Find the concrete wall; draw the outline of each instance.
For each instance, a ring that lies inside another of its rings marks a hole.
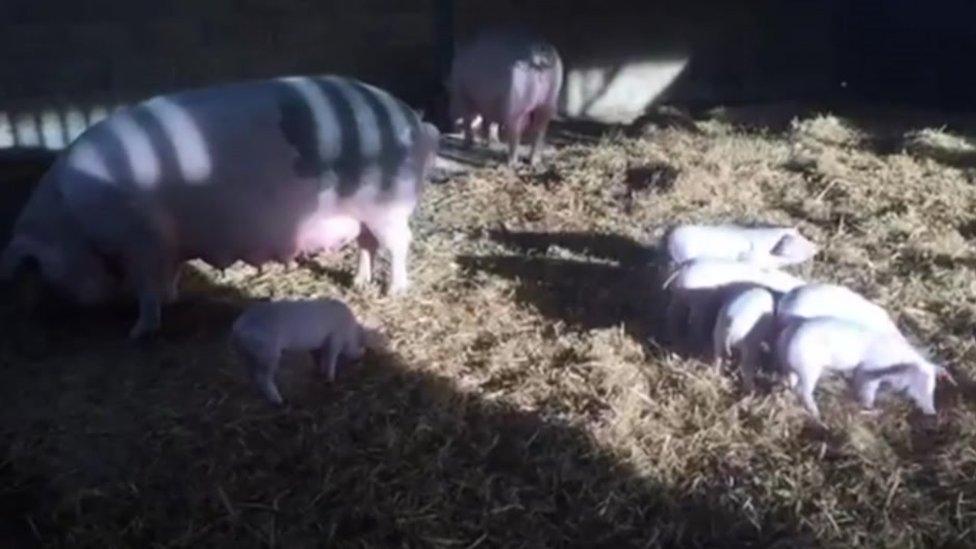
[[[432,1],[319,0],[0,0],[0,116],[0,148],[11,143],[59,148],[59,133],[72,138],[79,123],[90,123],[104,114],[105,109],[161,92],[233,80],[289,74],[332,72],[355,74],[378,85],[394,89],[406,100],[417,103],[429,92],[429,77],[435,70]]]
[[[607,0],[179,0],[0,0],[0,148],[16,144],[57,148],[117,104],[166,91],[232,80],[296,73],[339,72],[352,74],[387,88],[416,106],[432,110],[452,39],[465,40],[480,26],[519,21],[540,28],[561,50],[568,73],[561,103],[564,116],[626,122],[655,100],[705,104],[827,97],[840,91],[841,82],[873,99],[950,101],[971,106],[969,74],[962,61],[976,51],[976,3],[958,0],[921,3],[911,0],[699,0],[627,2]]]

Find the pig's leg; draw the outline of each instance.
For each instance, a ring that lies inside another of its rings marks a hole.
[[[509,167],[513,167],[517,164],[518,158],[518,150],[521,139],[522,132],[520,130],[520,123],[513,121],[505,125],[504,132],[504,136],[509,149],[507,164]]]
[[[170,283],[168,291],[166,295],[165,303],[170,304],[176,302],[179,297],[179,285],[182,273],[181,269],[177,268]]]
[[[726,330],[724,326],[720,326],[718,321],[716,322],[716,326],[713,332],[713,365],[716,370],[720,369],[725,358],[726,340]]]
[[[800,368],[794,370],[797,382],[793,389],[795,393],[809,413],[816,419],[820,420],[820,414],[819,409],[814,398],[814,391],[822,369],[820,366],[805,364]]]
[[[474,144],[474,134],[473,125],[475,116],[470,112],[465,112],[462,118],[463,134],[463,147],[466,149],[471,149]]]
[[[859,369],[855,372],[853,381],[859,402],[862,407],[866,409],[870,409],[874,407],[877,393],[883,380],[880,378],[870,378],[864,375],[863,370]]]
[[[927,375],[921,372],[917,372],[902,374],[906,376],[906,382],[908,386],[908,391],[911,398],[922,411],[925,415],[935,415],[936,411],[934,403],[935,375]]]
[[[668,304],[666,313],[667,329],[667,335],[670,342],[674,345],[684,344],[683,337],[686,333],[687,325],[687,309],[682,297],[676,293],[672,293]]]
[[[710,309],[709,304],[706,299],[693,299],[690,305],[689,320],[690,327],[689,330],[694,346],[699,347],[703,341],[707,339],[709,315]],[[714,315],[710,317],[714,320]],[[696,352],[700,352],[699,348]]]
[[[389,284],[387,288],[387,295],[396,295],[406,290],[409,285],[407,266],[407,260],[411,238],[411,233],[407,212],[398,212],[393,215],[388,216],[380,221],[369,224],[369,229],[376,238],[380,246],[389,251],[391,272]]]
[[[482,120],[482,124],[479,131],[484,147],[488,148],[491,144],[491,129],[492,123],[483,117]]]
[[[336,337],[330,334],[325,340],[318,352],[318,367],[320,374],[325,375],[330,383],[334,382],[336,375],[336,371],[340,352],[342,347]]]
[[[271,347],[264,343],[257,341],[238,342],[238,348],[247,368],[252,381],[264,398],[273,405],[280,406],[284,402],[275,384],[274,379],[277,370],[280,357],[280,350]]]
[[[161,239],[149,237],[144,239],[136,239],[135,249],[128,250],[126,263],[129,267],[131,279],[135,288],[139,304],[139,317],[130,332],[130,338],[135,339],[146,337],[158,331],[161,325],[161,307],[167,296],[171,292],[177,264],[167,256],[166,248]]]
[[[365,225],[362,225],[357,241],[360,248],[358,267],[354,280],[354,286],[358,288],[365,288],[371,283],[373,275],[373,269],[375,257],[379,244],[376,238]]]
[[[740,346],[740,359],[744,389],[748,392],[753,392],[755,388],[756,371],[760,361],[761,351],[757,343],[747,341],[744,345]]]
[[[539,109],[533,113],[534,137],[531,147],[529,157],[529,163],[535,166],[538,162],[540,153],[543,147],[547,130],[552,114],[548,109]]]

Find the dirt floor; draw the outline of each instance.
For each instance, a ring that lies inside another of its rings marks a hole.
[[[0,433],[0,545],[309,547],[806,546],[972,546],[976,541],[976,149],[965,124],[944,128],[932,118],[894,110],[842,117],[786,110],[718,110],[693,121],[673,112],[660,113],[631,128],[598,136],[556,132],[556,148],[538,169],[505,170],[446,146],[445,159],[415,218],[410,293],[398,299],[351,289],[355,250],[295,267],[233,268],[221,273],[197,264],[187,266],[183,301],[165,310],[163,335],[150,345],[134,346],[124,339],[134,313],[131,307],[79,311],[41,305],[31,317],[7,318],[0,337]],[[794,270],[806,278],[847,284],[888,308],[906,333],[950,368],[958,383],[937,388],[938,418],[924,419],[898,394],[882,397],[877,414],[860,412],[840,380],[822,382],[818,395],[827,428],[814,426],[784,387],[769,378],[758,395],[744,395],[736,371],[714,372],[700,359],[679,356],[660,343],[661,299],[654,283],[657,240],[668,225],[685,221],[794,223],[824,248],[815,261]],[[307,356],[288,357],[279,385],[289,405],[279,412],[260,401],[226,344],[227,328],[244,303],[253,298],[340,296],[361,316],[382,323],[391,348],[342,373],[333,387],[315,376]],[[767,129],[737,126],[760,119]]]

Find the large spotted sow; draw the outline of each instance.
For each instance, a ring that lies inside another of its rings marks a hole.
[[[158,330],[162,303],[173,298],[178,268],[183,261],[198,258],[222,268],[239,259],[257,265],[273,260],[286,261],[300,254],[334,250],[357,238],[362,249],[355,283],[362,285],[371,281],[374,254],[381,245],[391,256],[390,292],[396,293],[408,287],[407,256],[411,236],[408,220],[417,203],[438,146],[439,132],[404,104],[383,90],[350,78],[319,75],[244,82],[160,96],[116,112],[87,130],[62,154],[41,181],[15,225],[12,239],[0,262],[3,275],[10,277],[27,257],[35,260],[45,281],[83,304],[97,303],[112,295],[121,281],[139,297],[139,317],[129,334],[136,338]],[[109,266],[115,264],[123,277],[116,281]]]

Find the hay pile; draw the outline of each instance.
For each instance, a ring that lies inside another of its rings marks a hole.
[[[565,545],[784,544],[895,546],[976,543],[976,344],[976,186],[972,170],[930,151],[952,140],[932,140],[893,154],[876,154],[864,132],[834,116],[799,119],[783,134],[745,133],[718,121],[698,122],[696,131],[668,128],[639,138],[607,137],[598,144],[565,146],[540,170],[482,169],[429,188],[414,222],[411,293],[396,300],[350,289],[355,252],[290,270],[234,268],[222,274],[200,265],[187,282],[188,302],[164,311],[164,339],[150,348],[132,348],[122,340],[132,314],[92,313],[32,328],[28,338],[7,336],[3,348],[3,508],[13,535],[94,546],[160,544],[191,547],[236,541],[249,546],[535,547]],[[887,308],[904,328],[948,365],[961,385],[937,390],[938,421],[925,423],[904,398],[879,398],[880,414],[861,414],[839,383],[822,382],[817,396],[830,431],[811,428],[796,400],[780,388],[744,399],[737,379],[655,345],[662,321],[648,257],[667,225],[689,221],[795,223],[824,249],[815,261],[798,270],[805,277],[849,285]],[[343,372],[333,388],[316,379],[306,356],[285,361],[279,387],[292,406],[279,412],[264,406],[225,346],[226,329],[244,299],[325,295],[342,297],[361,316],[382,321],[392,342],[389,354],[369,356],[361,371]]]

